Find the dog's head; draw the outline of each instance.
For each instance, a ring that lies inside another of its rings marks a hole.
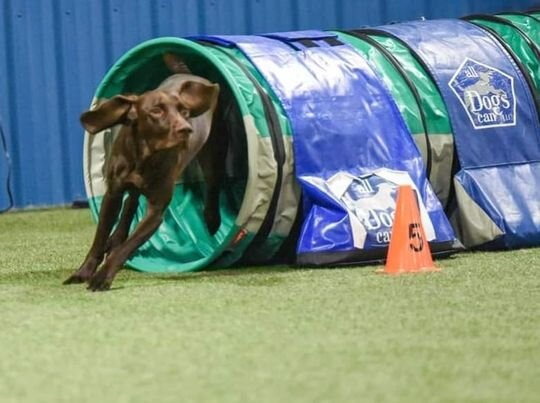
[[[152,152],[179,146],[185,147],[192,132],[192,127],[189,120],[215,108],[219,91],[219,85],[210,83],[203,80],[185,80],[179,87],[177,91],[171,92],[158,89],[147,92],[141,95],[118,95],[100,104],[97,108],[83,113],[80,119],[83,126],[91,135],[117,124],[129,125],[138,135],[143,137]]]

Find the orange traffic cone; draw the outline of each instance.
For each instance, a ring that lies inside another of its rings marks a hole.
[[[398,192],[395,215],[391,238],[385,268],[381,272],[387,274],[392,274],[413,273],[431,271],[437,271],[441,270],[434,266],[428,242],[422,225],[418,203],[415,192],[410,185],[399,186]]]

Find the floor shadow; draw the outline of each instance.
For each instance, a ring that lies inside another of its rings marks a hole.
[[[20,271],[16,272],[0,273],[0,284],[5,283],[29,282],[50,281],[54,279],[58,279],[59,281],[63,281],[73,272],[66,269],[56,269],[54,270],[44,270]]]
[[[295,272],[302,272],[318,270],[363,270],[377,267],[377,265],[365,265],[360,264],[329,266],[299,266],[280,264],[275,265],[245,266],[238,266],[219,269],[211,268],[193,272],[173,273],[147,273],[129,269],[125,269],[120,272],[111,290],[116,291],[123,289],[124,285],[117,285],[119,280],[126,283],[129,288],[137,283],[137,287],[152,286],[156,285],[156,281],[185,283],[206,282],[231,282],[239,285],[264,286],[275,285],[288,280],[284,277],[279,275]],[[5,273],[0,272],[0,285],[23,284],[43,285],[44,287],[57,286],[70,287],[70,285],[63,286],[62,282],[73,273],[73,269],[60,268],[52,270],[36,270]],[[452,254],[436,261],[453,261],[458,258],[460,254]],[[71,287],[80,287],[86,291],[86,285],[71,285]]]
[[[191,281],[199,279],[220,278],[227,278],[251,276],[255,275],[259,276],[267,276],[275,274],[281,274],[301,270],[301,268],[291,266],[277,265],[275,266],[240,267],[217,269],[207,269],[195,272],[176,273],[164,274],[151,274],[152,278],[167,281]]]

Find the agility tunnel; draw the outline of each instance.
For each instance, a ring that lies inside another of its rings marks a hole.
[[[288,240],[296,244],[296,263],[309,265],[371,262],[384,259],[389,243],[398,185],[411,184],[416,190],[426,235],[434,254],[447,254],[461,249],[461,242],[470,247],[501,248],[538,245],[540,241],[540,139],[537,102],[539,88],[536,17],[526,15],[505,14],[497,17],[471,16],[464,20],[422,21],[349,31],[305,31],[245,36],[204,36],[187,39],[161,38],[145,42],[125,54],[109,71],[97,89],[92,106],[121,93],[140,93],[157,87],[170,73],[164,64],[163,53],[176,53],[194,73],[220,84],[221,92],[217,114],[221,132],[230,139],[226,160],[226,183],[220,194],[221,227],[214,236],[209,234],[203,218],[204,181],[196,160],[178,180],[174,196],[160,229],[129,260],[130,267],[149,272],[177,272],[242,263],[262,263],[274,260]],[[86,190],[95,219],[105,190],[104,169],[118,126],[98,134],[85,136],[84,163]],[[143,199],[133,225],[143,217],[145,208]],[[292,231],[295,220],[299,225],[299,232]]]

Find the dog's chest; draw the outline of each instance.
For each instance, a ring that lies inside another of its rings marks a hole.
[[[179,173],[183,168],[187,159],[187,150],[176,148],[161,151],[151,156],[144,161],[136,165],[127,175],[124,180],[125,184],[131,187],[134,187],[143,191],[158,188],[172,181]]]
[[[131,186],[142,190],[145,186],[145,182],[141,173],[136,171],[132,171],[127,176],[125,181],[128,186]]]

